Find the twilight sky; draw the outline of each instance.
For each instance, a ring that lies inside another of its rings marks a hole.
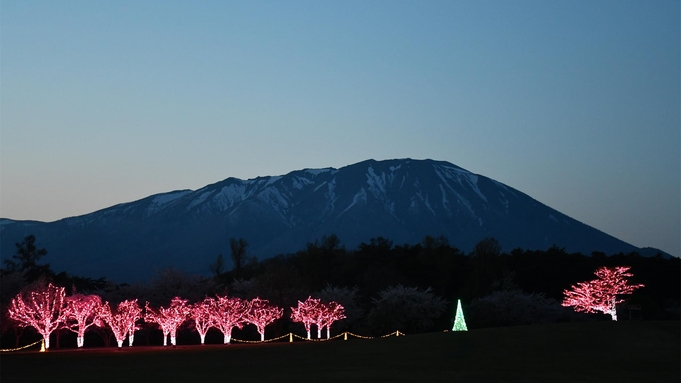
[[[636,246],[651,246],[681,256],[681,11],[678,1],[575,0],[499,1],[167,1],[1,1],[0,6],[0,217],[51,221],[178,189],[196,189],[231,176],[242,178],[284,174],[300,168],[339,167],[367,159],[414,158],[444,160],[505,183],[570,216]]]

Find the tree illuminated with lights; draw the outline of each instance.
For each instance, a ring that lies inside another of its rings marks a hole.
[[[573,306],[575,311],[591,313],[600,312],[610,315],[613,321],[617,321],[616,305],[624,301],[623,299],[617,299],[617,295],[626,294],[632,294],[633,291],[645,285],[639,284],[631,285],[626,278],[634,275],[627,272],[631,267],[620,266],[618,267],[600,267],[595,273],[598,279],[585,282],[580,282],[572,286],[571,290],[564,290],[564,300],[561,306]]]
[[[34,328],[43,336],[45,349],[49,349],[50,344],[49,339],[52,332],[65,324],[67,315],[66,306],[65,291],[63,287],[54,286],[50,282],[47,286],[43,286],[23,294],[21,293],[11,300],[8,309],[9,317],[17,322],[20,326],[25,327],[29,326]]]
[[[110,327],[117,341],[119,349],[121,347],[127,334],[129,337],[129,346],[133,346],[134,332],[139,329],[136,323],[141,318],[142,310],[139,306],[137,299],[133,300],[127,300],[119,303],[115,311],[112,310],[108,302],[105,303],[101,311],[101,317]]]
[[[321,300],[309,297],[304,302],[298,301],[298,307],[291,307],[291,320],[295,322],[302,322],[307,332],[307,339],[311,339],[311,325],[317,322],[317,319],[321,310]]]
[[[331,302],[321,305],[317,318],[318,338],[321,338],[321,332],[322,328],[326,327],[326,336],[328,340],[330,337],[330,326],[336,321],[346,318],[344,314],[344,307],[335,301],[331,301]]]
[[[460,298],[457,302],[457,307],[455,315],[455,319],[452,331],[468,331],[463,312]]]
[[[84,333],[92,324],[100,328],[103,324],[99,316],[103,305],[101,298],[97,295],[91,295],[76,294],[66,297],[66,316],[67,322],[66,327],[77,334],[77,347],[83,347],[84,343]]]
[[[241,299],[240,298],[217,295],[212,308],[210,311],[210,321],[212,321],[213,326],[222,332],[224,337],[224,344],[227,344],[231,342],[231,334],[234,327],[241,329],[245,321],[245,315],[249,310],[250,306],[249,302]]]
[[[203,301],[198,302],[192,305],[190,310],[189,317],[193,320],[196,329],[200,336],[201,344],[205,344],[205,337],[209,329],[214,326],[212,311],[215,309],[216,304],[216,300],[207,296]]]
[[[261,341],[265,341],[265,327],[277,319],[281,317],[283,313],[283,309],[270,305],[268,300],[264,300],[257,297],[250,301],[249,309],[244,316],[244,320],[249,323],[255,325],[261,337]]]
[[[168,334],[170,337],[171,345],[176,346],[176,337],[177,329],[182,323],[186,321],[192,308],[187,303],[188,301],[179,297],[174,297],[171,301],[169,308],[159,307],[159,310],[154,310],[149,306],[149,302],[146,303],[145,310],[144,321],[152,323],[157,323],[162,330],[163,334],[163,345],[167,347],[167,342]]]

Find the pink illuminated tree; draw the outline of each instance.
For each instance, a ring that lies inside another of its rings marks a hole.
[[[318,338],[321,338],[321,329],[326,327],[327,332],[326,336],[328,340],[330,337],[330,326],[336,321],[346,318],[344,314],[344,307],[335,301],[332,301],[326,304],[322,304],[317,317]]]
[[[240,298],[217,295],[212,308],[210,318],[214,326],[223,333],[225,345],[231,342],[231,334],[234,327],[241,329],[245,321],[245,315],[249,312],[250,306],[249,302]]]
[[[196,329],[200,336],[201,344],[205,344],[205,337],[207,332],[210,328],[215,326],[213,320],[212,313],[216,305],[216,300],[207,296],[202,302],[198,302],[191,306],[189,317],[193,320]]]
[[[616,305],[624,301],[623,299],[617,299],[617,295],[626,294],[632,294],[633,291],[645,285],[637,284],[633,285],[629,284],[626,278],[634,275],[627,272],[631,267],[619,266],[617,267],[600,267],[595,273],[598,278],[590,281],[577,283],[577,285],[573,285],[571,290],[564,290],[564,299],[562,306],[573,306],[575,311],[591,313],[600,312],[610,315],[613,321],[617,321]]]
[[[166,346],[168,335],[170,335],[171,345],[176,346],[176,335],[177,329],[182,323],[186,321],[192,308],[186,303],[189,301],[179,298],[181,297],[173,297],[168,308],[160,307],[156,312],[149,306],[149,302],[146,303],[145,310],[144,321],[152,323],[157,323],[162,329],[164,338],[163,345]]]
[[[142,310],[139,306],[137,299],[132,300],[127,300],[119,303],[115,311],[112,310],[108,302],[106,302],[102,308],[101,313],[102,320],[108,324],[112,331],[117,341],[119,349],[121,347],[127,334],[129,337],[129,346],[133,346],[134,332],[139,329],[136,323],[141,317]]]
[[[311,325],[316,322],[322,308],[320,299],[308,297],[304,302],[298,301],[298,307],[291,307],[291,320],[295,322],[302,322],[305,327],[307,334],[307,339],[311,339]],[[319,330],[318,332],[318,338],[319,336]]]
[[[283,309],[270,305],[268,300],[264,300],[257,297],[250,301],[250,309],[244,314],[244,320],[248,323],[255,325],[261,337],[261,341],[265,341],[264,335],[265,331],[265,327],[277,319],[281,317],[283,313]]]
[[[34,328],[43,336],[45,349],[49,349],[50,344],[49,339],[52,332],[65,324],[67,315],[65,297],[65,291],[63,287],[54,286],[50,283],[46,286],[42,286],[28,292],[19,294],[11,300],[8,309],[9,317],[23,327],[29,326]]]
[[[101,298],[97,295],[91,295],[75,294],[66,298],[66,318],[67,320],[66,327],[77,334],[77,347],[83,347],[84,343],[84,333],[92,324],[100,328],[103,324],[99,315],[103,305]]]

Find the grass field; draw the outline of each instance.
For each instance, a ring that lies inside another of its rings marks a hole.
[[[46,353],[24,351],[0,354],[1,383],[22,382],[242,382],[290,381],[301,382],[407,382],[497,382],[501,381],[538,382],[681,382],[681,322],[662,322],[635,321],[630,322],[587,322],[484,329],[465,332],[431,333],[371,340],[353,339],[347,341],[309,342],[191,346],[179,346],[175,348],[147,347],[50,351]]]

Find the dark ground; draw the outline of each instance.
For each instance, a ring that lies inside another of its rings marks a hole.
[[[247,344],[192,346],[180,346],[173,348],[152,347],[71,349],[40,353],[35,350],[0,354],[1,383],[24,382],[191,382],[214,381],[257,382],[271,381],[323,382],[408,382],[497,382],[504,381],[529,382],[681,382],[681,323],[677,321],[625,321],[619,322],[588,322],[481,329],[467,332],[428,333],[371,340],[354,339],[325,342],[276,342],[264,344]]]

